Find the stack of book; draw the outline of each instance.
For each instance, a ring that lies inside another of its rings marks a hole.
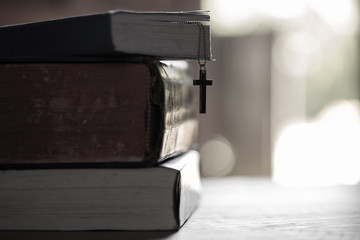
[[[112,11],[104,13],[33,23],[0,27],[0,216],[0,230],[175,230],[181,227],[195,209],[200,195],[199,153],[192,148],[196,141],[198,124],[193,102],[192,85],[185,62],[160,60],[198,59],[208,55],[207,60],[211,60],[209,26],[204,25],[207,49],[199,51],[199,25],[193,23],[209,21],[209,15],[203,11],[167,13],[151,12]]]

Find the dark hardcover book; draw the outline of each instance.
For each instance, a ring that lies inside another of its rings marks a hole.
[[[1,213],[0,224],[0,230],[175,230],[181,227],[195,209],[200,195],[199,154],[195,151],[191,151],[166,162],[157,167],[143,168],[82,169],[0,170],[0,209]]]
[[[198,25],[198,23],[207,23],[210,19],[208,12],[204,11],[180,12],[142,12],[120,11],[111,11],[109,12],[32,23],[4,26],[0,28],[0,59],[7,60],[40,58],[45,59],[53,57],[96,56],[108,56],[126,54],[135,54],[156,56],[163,59],[198,59],[200,45],[200,58],[211,59],[210,40],[210,25]],[[205,39],[201,32],[205,31]]]
[[[197,137],[197,121],[193,103],[192,85],[186,67],[176,67],[180,62],[171,62],[167,64],[155,61],[143,61],[145,62],[66,63],[0,64],[0,168],[52,167],[69,167],[81,167],[86,163],[88,167],[107,166],[112,167],[120,164],[150,166],[176,154],[186,152],[191,148]]]

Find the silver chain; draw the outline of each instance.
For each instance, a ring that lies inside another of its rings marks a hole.
[[[207,57],[206,50],[206,32],[204,26],[201,22],[197,22],[185,21],[181,23],[190,24],[197,24],[199,29],[198,48],[198,63],[200,67],[200,70],[206,70],[206,61]],[[204,50],[203,57],[203,62],[201,62],[201,43],[203,39],[203,52]]]
[[[204,25],[200,22],[196,22],[199,28],[199,33],[198,50],[198,62],[201,70],[206,70],[206,57],[207,59],[206,52],[206,39]],[[203,63],[201,63],[201,35],[203,39],[203,48],[204,54],[203,53],[204,60],[203,58]]]

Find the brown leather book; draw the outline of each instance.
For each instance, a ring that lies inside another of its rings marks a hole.
[[[197,122],[193,104],[191,80],[187,74],[187,69],[174,66],[174,63],[164,64],[157,61],[143,61],[137,62],[117,62],[49,63],[22,63],[0,64],[0,168],[72,167],[97,166],[151,166],[174,155],[190,150],[197,136]]]

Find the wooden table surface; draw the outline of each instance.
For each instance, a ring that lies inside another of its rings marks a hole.
[[[360,240],[360,185],[305,189],[306,188],[287,188],[273,184],[269,179],[263,178],[231,177],[227,178],[203,179],[203,192],[201,201],[197,210],[179,231],[175,232],[129,232],[107,231],[85,232],[0,232],[0,239],[21,239],[78,240],[83,239],[90,240],[97,239],[106,240],[114,239],[118,240],[127,239],[164,239],[168,240],[197,239],[204,239],[208,240],[215,239],[247,239],[282,239],[286,240],[297,239],[349,239]]]

